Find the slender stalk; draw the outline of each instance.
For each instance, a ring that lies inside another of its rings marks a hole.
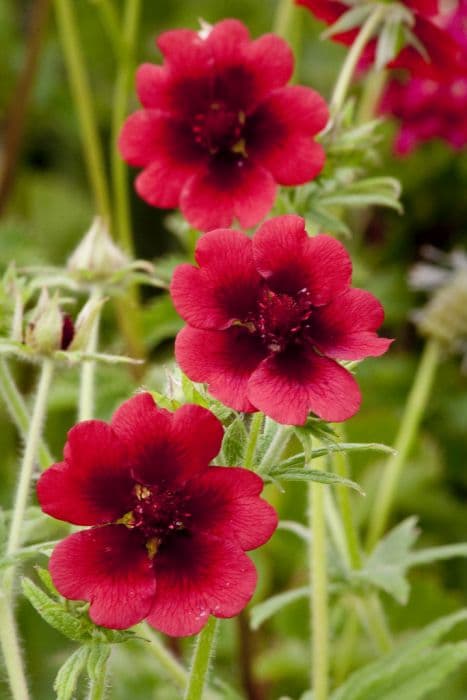
[[[99,214],[110,224],[110,206],[103,155],[91,96],[91,90],[81,49],[76,18],[74,12],[74,3],[70,0],[55,0],[56,15],[67,67],[73,97],[80,124],[81,137],[88,174],[95,198],[95,204]]]
[[[110,0],[93,0],[94,3],[101,17],[101,21],[111,43],[115,56],[119,56],[123,48],[122,44],[119,18],[114,6]]]
[[[263,422],[263,413],[258,412],[252,415],[247,445],[246,446],[244,460],[244,467],[248,469],[254,468],[255,464],[255,457],[258,440],[260,435]]]
[[[127,0],[124,15],[122,27],[122,37],[123,49],[116,79],[113,102],[112,123],[112,143],[111,154],[113,193],[115,212],[115,225],[116,237],[123,249],[131,255],[135,252],[132,238],[127,175],[127,168],[118,151],[118,138],[121,127],[126,114],[128,100],[132,79],[135,46],[141,9],[141,0]]]
[[[390,635],[382,608],[380,599],[376,593],[372,593],[365,601],[361,600],[357,600],[357,611],[360,611],[363,623],[367,628],[374,641],[377,648],[383,654],[388,653],[393,647],[392,639]]]
[[[12,419],[19,431],[23,439],[26,440],[30,424],[30,417],[25,403],[17,387],[8,365],[4,359],[0,359],[0,391],[3,397],[8,411]],[[46,468],[52,464],[54,460],[46,444],[41,440],[39,446],[39,462],[42,469]]]
[[[297,57],[301,47],[301,15],[296,10],[293,0],[277,0],[276,10],[273,22],[272,32],[280,36],[288,42]],[[300,61],[296,60],[294,66],[294,71],[292,81],[293,83],[297,78],[297,73]]]
[[[87,420],[93,417],[94,413],[95,393],[95,384],[96,360],[88,360],[83,362],[81,370],[78,417],[79,421]],[[98,344],[100,315],[99,311],[92,328],[88,342],[87,352],[92,353],[97,352]],[[101,297],[101,292],[98,287],[94,287],[90,296],[90,300],[98,301]]]
[[[14,555],[21,544],[21,538],[25,513],[27,507],[31,482],[38,451],[47,404],[48,395],[53,373],[54,365],[51,359],[47,358],[43,360],[34,407],[19,476],[19,480],[13,508],[13,514],[6,549],[6,556]]]
[[[346,543],[348,556],[352,569],[360,569],[362,565],[362,559],[358,532],[356,528],[352,511],[351,496],[348,488],[344,486],[337,486],[337,499],[341,516]],[[345,478],[349,478],[350,474],[347,455],[344,453],[334,453],[333,460],[336,473]]]
[[[330,103],[331,108],[331,112],[335,117],[340,111],[345,101],[346,96],[359,60],[367,44],[381,20],[385,12],[385,7],[384,3],[377,3],[375,7],[362,26],[358,35],[352,45],[348,53],[340,72],[334,88]]]
[[[211,617],[204,628],[198,635],[190,674],[184,697],[184,700],[202,700],[205,685],[208,673],[210,661],[213,654],[218,623],[217,618]]]
[[[28,700],[30,696],[25,675],[21,653],[15,621],[10,600],[6,597],[4,593],[0,593],[0,643],[2,651],[9,684],[13,700]]]
[[[309,518],[312,536],[312,543],[310,547],[311,613],[312,655],[312,687],[314,700],[327,700],[329,691],[329,630],[328,607],[328,588],[325,517],[325,485],[315,482],[311,482],[308,487],[309,499]],[[325,469],[325,460],[321,458],[314,461],[314,469]]]
[[[368,550],[372,549],[385,531],[403,468],[415,440],[430,393],[441,354],[441,348],[436,340],[429,340],[426,344],[408,398],[394,445],[397,453],[388,460],[373,503],[373,507],[370,516],[367,543]]]
[[[145,624],[141,631],[143,636],[147,638],[150,643],[149,647],[154,656],[165,671],[170,679],[181,689],[185,689],[188,679],[188,673],[181,663],[175,657],[162,643],[160,639],[149,626]]]
[[[361,96],[358,111],[358,123],[364,123],[370,121],[377,115],[378,106],[389,76],[389,70],[378,70],[374,69],[365,81],[363,92]]]

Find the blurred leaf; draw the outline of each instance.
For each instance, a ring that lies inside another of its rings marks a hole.
[[[370,3],[355,6],[345,12],[326,30],[322,34],[322,38],[325,39],[330,38],[336,35],[361,26],[365,21],[368,15],[373,9]]]
[[[278,481],[311,481],[326,484],[336,484],[348,487],[356,491],[364,497],[365,493],[359,484],[349,479],[344,478],[334,473],[318,470],[313,470],[304,468],[302,469],[295,467],[288,467],[280,469],[274,466],[267,475]]]
[[[69,657],[61,667],[58,672],[53,685],[56,694],[57,700],[72,700],[76,689],[79,677],[85,667],[90,651],[89,647],[80,647]]]
[[[309,593],[309,585],[303,587],[277,594],[254,606],[250,611],[251,629],[256,630],[269,618],[281,610],[287,605],[301,598],[308,597]]]
[[[429,564],[436,561],[460,557],[467,557],[467,543],[458,543],[455,544],[422,549],[409,553],[406,557],[405,562],[407,567]]]
[[[185,324],[174,308],[170,295],[165,294],[158,297],[145,306],[142,312],[143,333],[148,347],[154,347],[163,341],[174,337],[182,327]]]
[[[375,61],[375,70],[382,70],[389,62],[393,60],[400,51],[404,42],[404,36],[401,19],[389,18],[384,24],[377,40],[376,56]]]

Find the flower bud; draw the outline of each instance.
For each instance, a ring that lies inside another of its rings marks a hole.
[[[112,240],[104,221],[99,217],[95,217],[90,228],[68,260],[67,269],[76,277],[91,281],[108,279],[117,271],[127,267],[130,263],[129,259],[124,253]]]
[[[93,333],[95,324],[101,309],[106,300],[105,298],[97,299],[91,298],[81,310],[76,320],[74,337],[67,349],[71,351],[79,351],[87,349],[92,332]]]
[[[38,353],[47,355],[57,350],[66,348],[69,344],[74,333],[73,325],[71,319],[63,314],[60,308],[59,303],[58,294],[50,298],[48,291],[44,288],[39,298],[37,305],[34,310],[31,320],[26,328],[25,335],[25,343]]]

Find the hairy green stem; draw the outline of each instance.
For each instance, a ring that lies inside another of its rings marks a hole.
[[[81,421],[90,419],[94,416],[96,360],[87,360],[82,363],[81,372],[79,397],[78,420]],[[100,317],[100,309],[94,321],[90,334],[86,350],[90,353],[96,353],[98,346],[99,329]],[[98,287],[94,287],[89,298],[97,303],[101,297],[101,292]]]
[[[111,153],[113,196],[115,211],[115,224],[116,238],[124,250],[132,256],[134,252],[134,247],[132,235],[127,176],[128,174],[127,167],[119,154],[118,145],[118,138],[121,127],[126,114],[128,99],[132,81],[132,73],[134,58],[134,53],[141,8],[141,0],[127,0],[124,15],[122,27],[122,40],[123,46],[114,91],[112,116]]]
[[[274,464],[279,461],[288,443],[290,436],[290,430],[289,426],[282,425],[278,424],[276,432],[267,449],[258,467],[258,473],[267,473]]]
[[[212,616],[199,634],[197,638],[192,665],[184,698],[184,700],[201,700],[203,696],[203,692],[207,679],[210,661],[214,651],[218,620]]]
[[[18,637],[10,596],[0,591],[0,643],[11,693],[13,700],[29,700],[29,694]]]
[[[264,417],[262,413],[258,412],[252,416],[246,449],[245,448],[244,465],[245,468],[250,469],[254,468],[255,464],[255,457],[258,440],[260,435]]]
[[[385,12],[385,7],[384,3],[376,3],[375,8],[362,26],[359,33],[348,52],[347,56],[344,62],[335,85],[330,102],[331,112],[334,117],[339,113],[343,106],[346,98],[347,93],[360,58],[367,44],[380,22]]]
[[[19,431],[23,439],[26,440],[30,425],[30,418],[27,407],[22,396],[17,387],[8,365],[4,359],[0,359],[0,391],[4,399],[6,407],[12,419]],[[54,460],[47,446],[41,438],[39,446],[39,462],[42,469],[46,468],[52,464]]]
[[[70,84],[80,125],[82,144],[90,182],[93,190],[96,208],[105,221],[110,225],[110,203],[107,185],[103,155],[91,95],[91,89],[86,71],[78,33],[77,23],[72,0],[55,0],[56,16],[69,76]]]
[[[403,468],[415,440],[430,393],[441,354],[441,348],[436,340],[429,340],[426,344],[411,388],[400,424],[400,428],[393,447],[398,452],[388,460],[373,503],[373,507],[370,515],[368,532],[366,545],[369,551],[373,548],[385,531]]]
[[[312,687],[314,700],[327,700],[329,692],[329,630],[328,607],[328,586],[326,540],[325,511],[325,485],[312,481],[308,486],[309,498],[309,518],[312,537],[310,543],[311,617],[312,651]],[[314,469],[325,469],[325,461],[322,457],[314,461]]]
[[[99,674],[98,678],[91,680],[89,689],[88,700],[104,700],[106,693],[106,675],[105,668],[103,673]]]
[[[21,466],[18,485],[13,508],[13,513],[5,552],[7,556],[14,555],[20,546],[25,514],[28,502],[31,483],[34,467],[37,457],[47,405],[48,395],[53,374],[54,365],[51,359],[45,358],[42,363],[37,392]]]

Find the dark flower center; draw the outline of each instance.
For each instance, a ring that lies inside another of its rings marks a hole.
[[[121,518],[119,522],[129,528],[138,530],[146,540],[146,546],[152,558],[166,538],[174,533],[186,531],[186,527],[191,515],[186,508],[186,498],[180,492],[168,490],[162,490],[155,486],[145,486],[138,483],[133,490],[135,504],[133,509]]]
[[[313,311],[309,292],[305,287],[293,296],[283,293],[276,293],[266,286],[260,292],[256,310],[248,317],[243,325],[251,332],[258,335],[268,350],[276,353],[283,351],[292,344],[300,344],[306,339],[310,326],[310,321]]]
[[[228,107],[222,101],[213,101],[206,111],[198,113],[194,116],[192,128],[195,142],[206,150],[212,155],[229,152],[245,155],[245,143],[242,135],[245,122],[245,115],[242,111],[234,110]]]

